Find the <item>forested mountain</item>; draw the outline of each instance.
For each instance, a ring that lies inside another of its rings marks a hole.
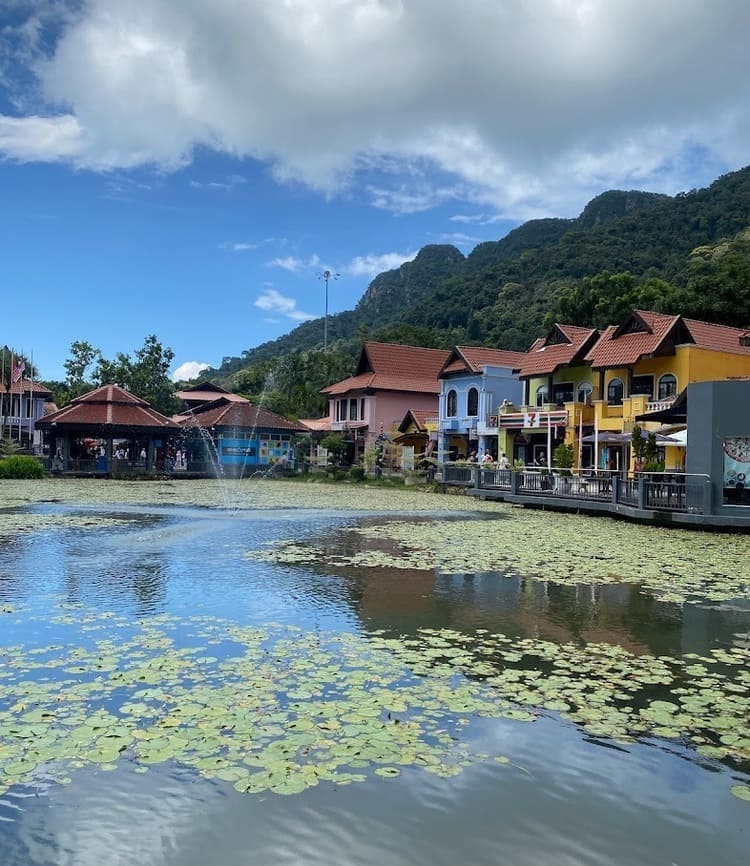
[[[345,369],[364,338],[442,347],[462,343],[524,350],[554,320],[584,325],[602,325],[620,318],[622,311],[634,306],[669,312],[683,312],[699,318],[750,327],[750,167],[721,177],[708,188],[671,196],[635,191],[608,191],[590,201],[577,219],[541,219],[527,222],[498,241],[479,244],[467,258],[453,246],[427,245],[413,261],[375,277],[354,310],[328,317],[329,349],[335,355],[327,361]],[[306,322],[285,336],[226,360],[219,370],[206,371],[211,379],[252,394],[252,385],[273,370],[288,366],[290,356],[302,353],[308,361],[319,354],[322,341],[322,321]],[[312,394],[307,408],[314,408]]]

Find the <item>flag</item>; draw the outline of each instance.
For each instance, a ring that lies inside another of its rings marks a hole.
[[[25,365],[25,361],[20,357],[12,367],[11,382],[14,384],[22,381],[23,374],[26,368]]]

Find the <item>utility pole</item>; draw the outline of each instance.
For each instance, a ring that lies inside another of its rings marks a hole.
[[[318,276],[325,282],[325,304],[324,327],[324,352],[327,352],[328,336],[328,297],[329,281],[332,279],[336,279],[340,276],[338,273],[334,273],[328,269],[326,269]]]

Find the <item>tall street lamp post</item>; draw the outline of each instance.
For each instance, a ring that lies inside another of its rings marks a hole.
[[[333,272],[326,268],[319,276],[325,283],[325,304],[324,327],[324,352],[327,352],[328,334],[328,297],[329,281],[332,279],[338,279],[339,274]]]

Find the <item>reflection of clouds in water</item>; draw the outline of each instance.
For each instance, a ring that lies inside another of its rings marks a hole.
[[[591,828],[602,827],[608,844],[612,844],[613,827],[608,812],[615,807],[620,813],[619,823],[627,829],[637,826],[655,837],[661,835],[665,838],[656,844],[662,846],[677,829],[694,842],[685,845],[688,852],[692,843],[699,847],[722,834],[731,852],[733,842],[740,845],[742,824],[738,821],[736,836],[726,835],[726,810],[732,807],[728,774],[724,772],[709,773],[694,762],[695,754],[690,749],[660,741],[646,744],[641,742],[622,743],[584,738],[579,727],[558,721],[553,712],[530,723],[517,724],[503,720],[474,722],[471,727],[473,750],[506,755],[519,769],[504,767],[513,777],[512,782],[515,797],[522,796],[524,788],[535,788],[565,805],[563,811],[571,804],[582,810],[583,819],[590,822]],[[710,855],[702,862],[687,855],[685,860],[673,856],[678,863],[715,862]],[[575,823],[582,819],[571,810],[566,820]],[[451,783],[465,784],[460,777]],[[544,808],[548,819],[552,812]]]
[[[154,767],[144,776],[125,771],[81,773],[70,786],[51,792],[49,801],[37,800],[18,817],[19,845],[16,859],[4,860],[3,866],[54,863],[58,866],[228,866],[247,863],[262,866],[452,866],[459,861],[474,866],[506,862],[519,866],[558,864],[582,866],[658,866],[670,861],[685,866],[740,866],[745,853],[739,800],[737,819],[731,825],[717,816],[733,807],[724,780],[644,746],[623,755],[582,741],[571,727],[562,731],[558,722],[545,720],[532,724],[480,723],[475,747],[490,741],[522,766],[527,760],[530,771],[486,761],[447,781],[418,770],[406,770],[397,780],[378,780],[345,788],[326,784],[294,797],[238,795],[227,785],[208,783],[179,768]]]
[[[175,859],[174,855],[182,849],[196,824],[210,819],[210,812],[222,809],[222,798],[207,796],[212,788],[208,782],[196,781],[184,771],[170,773],[163,767],[155,767],[145,775],[134,774],[129,768],[112,772],[88,771],[73,774],[73,784],[62,788],[52,788],[44,798],[37,801],[18,817],[19,836],[25,856],[17,861],[17,866],[29,863],[50,863],[50,852],[56,851],[55,863],[61,866],[160,866],[188,862],[182,858]]]

